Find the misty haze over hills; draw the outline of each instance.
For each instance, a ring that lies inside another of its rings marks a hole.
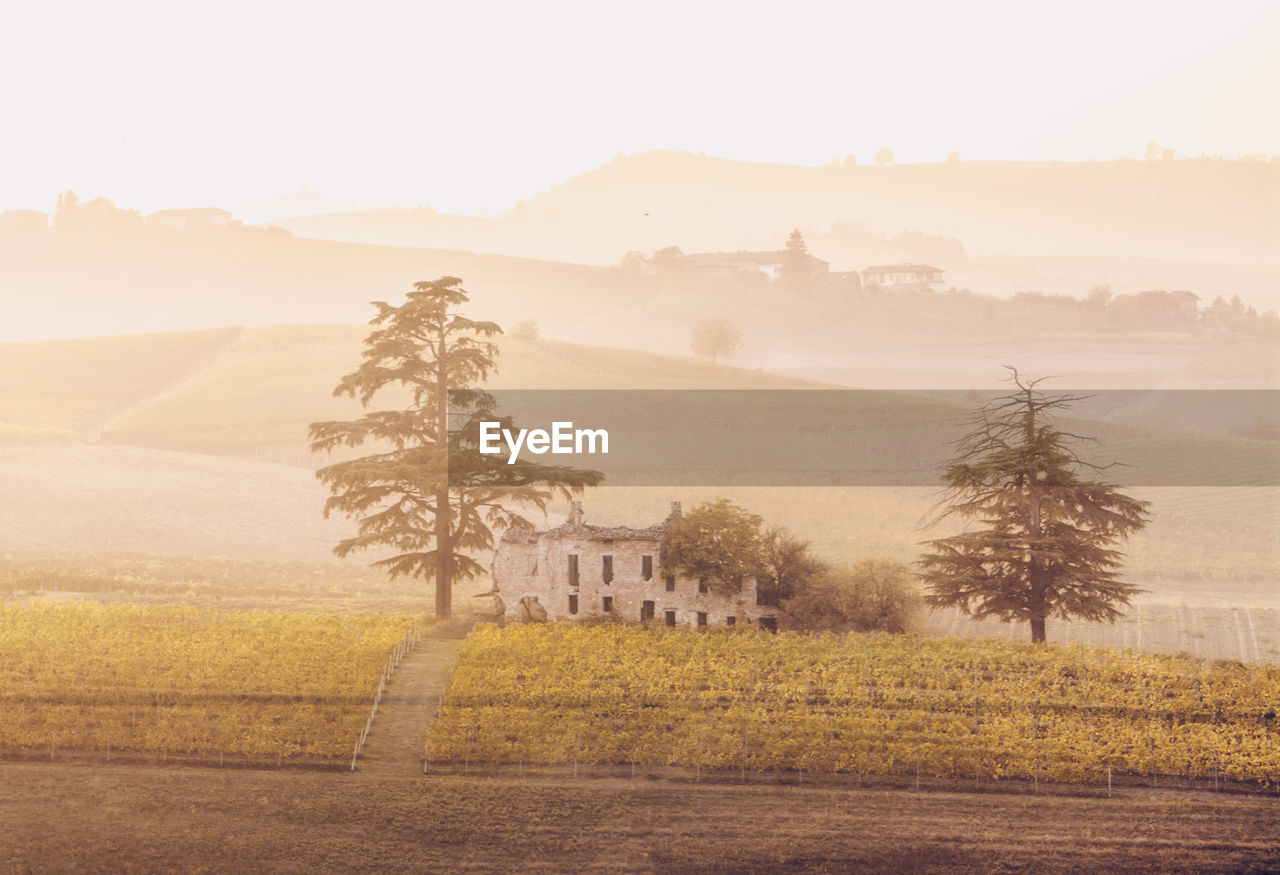
[[[303,236],[370,242],[469,249],[585,263],[613,264],[628,250],[653,250],[674,245],[686,251],[777,248],[793,227],[827,233],[840,224],[896,234],[904,229],[955,238],[970,252],[984,254],[1163,259],[1275,266],[1280,228],[1280,164],[1257,161],[1188,160],[1143,162],[998,162],[976,161],[884,166],[846,162],[819,167],[742,162],[680,152],[655,152],[621,157],[524,200],[499,218],[438,214],[426,208],[280,217],[273,222]],[[815,250],[838,270],[863,269],[862,259],[876,254],[838,246]]]

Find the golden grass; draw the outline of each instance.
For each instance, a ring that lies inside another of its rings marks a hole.
[[[196,331],[22,343],[0,344],[0,422],[40,429],[82,431],[123,407],[153,396],[182,379],[235,340],[242,329],[222,328]]]

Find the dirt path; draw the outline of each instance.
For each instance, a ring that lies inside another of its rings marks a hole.
[[[404,659],[396,670],[384,693],[364,748],[358,761],[358,768],[363,772],[380,775],[422,776],[425,736],[455,665],[457,653],[462,641],[455,638],[423,637],[415,650]]]

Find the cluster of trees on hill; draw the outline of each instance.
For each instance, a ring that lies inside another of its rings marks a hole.
[[[758,344],[799,332],[816,339],[848,341],[850,332],[881,337],[939,331],[948,335],[1033,336],[1040,332],[1075,331],[1104,334],[1125,331],[1155,330],[1188,333],[1213,332],[1268,337],[1280,336],[1280,318],[1275,311],[1260,312],[1236,295],[1229,300],[1219,295],[1210,303],[1185,291],[1155,290],[1116,295],[1107,284],[1094,286],[1085,297],[1022,290],[1005,299],[964,288],[864,287],[856,272],[825,271],[810,256],[803,234],[796,229],[779,252],[776,277],[742,259],[743,268],[733,271],[731,257],[708,266],[707,259],[690,257],[673,245],[648,255],[629,252],[615,269],[621,283],[645,308],[693,326],[690,347],[695,355],[713,360],[730,357],[740,346],[744,332]],[[920,251],[956,249],[951,257],[963,259],[963,246],[958,242],[916,233],[903,234],[904,244]]]
[[[1114,294],[1109,285],[1094,285],[1083,299],[1067,295],[1025,291],[1016,292],[1009,300],[1014,304],[1061,308],[1095,312],[1103,316],[1103,325],[1112,328],[1129,329],[1147,326],[1168,326],[1229,331],[1252,334],[1269,334],[1280,330],[1280,316],[1274,311],[1259,313],[1255,307],[1244,302],[1238,294],[1229,300],[1219,294],[1205,307],[1197,300],[1194,310],[1189,309],[1182,292],[1156,290],[1131,294]]]
[[[212,234],[250,236],[256,239],[266,236],[277,237],[291,237],[291,232],[275,226],[264,228],[249,227],[234,219],[222,224],[198,223],[179,229],[149,220],[138,210],[117,206],[110,198],[98,197],[83,202],[72,189],[57,195],[55,209],[48,227],[41,226],[38,230],[46,234],[55,245],[62,242],[78,247],[98,243],[117,245],[126,242],[142,247],[155,245],[157,251],[175,239],[174,235],[200,236]],[[27,227],[21,232],[23,236],[30,236],[32,228]]]

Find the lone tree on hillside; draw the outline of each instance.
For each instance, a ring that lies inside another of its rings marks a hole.
[[[357,520],[357,535],[340,541],[333,551],[340,557],[367,549],[386,549],[396,554],[373,563],[390,571],[391,577],[416,576],[435,581],[436,618],[451,617],[452,582],[473,578],[483,570],[472,554],[493,549],[493,529],[533,526],[515,508],[520,506],[544,509],[551,498],[576,494],[604,478],[599,472],[508,461],[505,453],[480,454],[480,422],[497,421],[511,429],[510,419],[497,415],[495,398],[478,388],[496,368],[497,347],[490,339],[502,332],[496,323],[470,320],[455,309],[470,299],[458,278],[444,277],[430,282],[417,282],[399,307],[378,301],[359,367],[341,379],[332,395],[358,398],[367,411],[357,420],[314,422],[309,427],[312,453],[328,453],[343,447],[375,446],[372,454],[331,464],[316,473],[331,489],[323,514],[339,511]],[[408,398],[402,409],[367,410],[376,394],[390,387]]]
[[[708,358],[714,363],[720,358],[731,358],[741,347],[741,332],[725,319],[712,319],[700,322],[695,326],[691,334],[690,349],[696,355],[703,358]]]
[[[929,606],[958,607],[975,618],[996,617],[1004,621],[1027,620],[1033,643],[1045,642],[1045,622],[1049,616],[1113,622],[1138,588],[1117,578],[1123,555],[1111,547],[1145,526],[1148,503],[1125,496],[1114,485],[1081,478],[1076,471],[1100,472],[1103,468],[1082,461],[1070,446],[1086,438],[1057,430],[1049,421],[1051,412],[1064,409],[1086,396],[1063,394],[1047,396],[1034,391],[1040,380],[1025,382],[1010,368],[1016,390],[985,405],[976,416],[976,427],[957,443],[958,454],[943,471],[949,494],[937,519],[952,517],[982,523],[982,528],[925,543],[934,550],[919,560]]]

